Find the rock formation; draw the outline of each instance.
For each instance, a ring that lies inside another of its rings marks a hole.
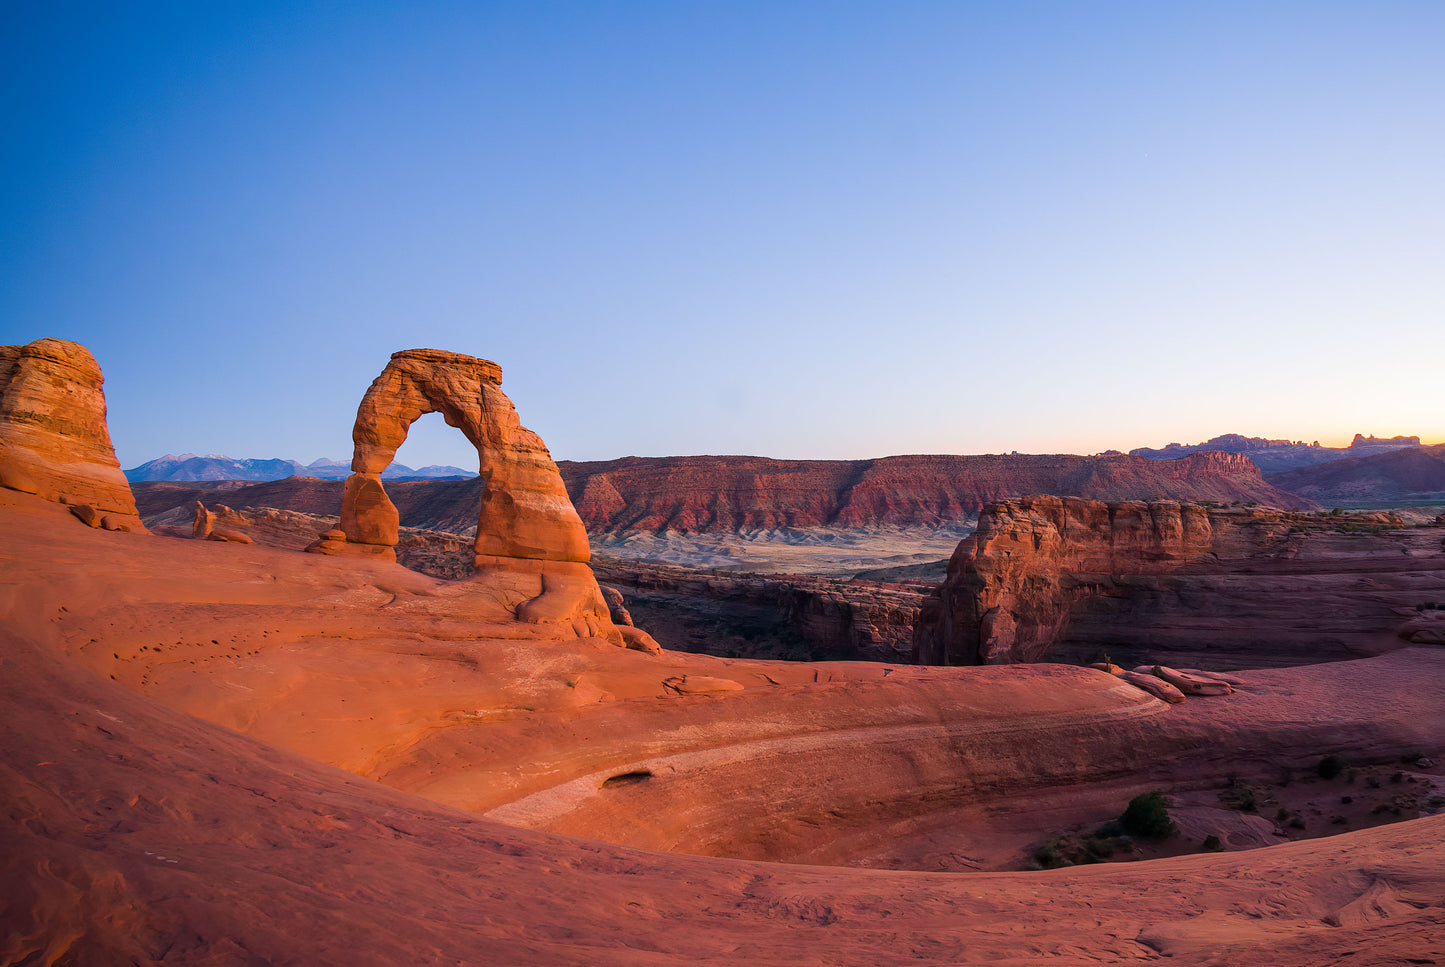
[[[380,479],[416,418],[437,411],[478,449],[481,493],[474,546],[474,578],[496,575],[517,584],[528,598],[516,607],[517,618],[530,622],[569,621],[579,636],[609,633],[644,651],[657,648],[643,633],[619,633],[611,623],[608,607],[587,564],[590,554],[586,533],[568,497],[555,465],[540,437],[521,426],[513,405],[500,388],[502,373],[496,362],[428,348],[397,352],[363,397],[353,430],[353,472],[344,484],[340,522],[346,540],[323,539],[312,549],[327,553],[357,554],[394,561],[399,534],[399,514]]]
[[[1069,494],[1104,500],[1250,501],[1271,506],[1305,506],[1308,502],[1268,484],[1248,457],[1210,453],[1162,462],[1124,455],[1094,457],[1062,455],[902,456],[852,461],[780,460],[758,457],[690,456],[557,464],[567,491],[590,535],[609,536],[666,531],[689,533],[748,533],[783,528],[945,528],[972,518],[990,501],[1036,493]],[[386,491],[404,526],[466,534],[473,534],[485,481],[475,479],[386,482]],[[308,477],[245,486],[236,503],[315,513],[333,513],[342,484]],[[145,515],[201,497],[215,484],[197,483],[189,493],[181,483],[142,483],[134,486]]]
[[[1309,503],[1268,484],[1247,456],[1203,452],[1164,462],[1128,455],[1098,456],[1042,455],[899,456],[857,461],[779,460],[757,457],[708,456],[622,459],[604,462],[560,463],[560,471],[584,523],[592,534],[672,530],[687,533],[821,527],[938,527],[977,514],[989,501],[1037,493],[1070,494],[1099,499],[1251,501],[1277,507],[1305,507]]]
[[[143,530],[132,493],[117,461],[108,432],[101,368],[82,345],[57,339],[41,339],[22,346],[0,346],[0,486],[78,507],[92,508],[93,525],[112,530]]]
[[[1379,653],[1403,645],[1405,618],[1421,600],[1433,601],[1445,591],[1445,555],[1439,554],[1440,534],[1435,529],[1404,529],[1392,515],[1308,515],[1163,502],[1103,502],[1043,496],[993,503],[981,517],[977,531],[958,545],[942,587],[924,602],[915,631],[916,660],[929,665],[1094,660],[1104,654],[1155,663],[1167,656],[1207,667],[1248,661],[1252,666],[1328,661]]]

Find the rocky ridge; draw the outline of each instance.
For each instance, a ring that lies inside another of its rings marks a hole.
[[[1323,502],[1445,500],[1445,444],[1432,446],[1393,448],[1378,452],[1365,451],[1368,455],[1339,460],[1318,466],[1305,467],[1269,475],[1273,483],[1312,500]]]
[[[579,513],[591,534],[667,530],[683,532],[738,531],[784,528],[945,525],[978,513],[989,501],[1032,493],[1051,493],[1117,499],[1242,500],[1283,507],[1305,506],[1306,502],[1267,483],[1249,458],[1231,454],[1202,453],[1162,462],[1126,455],[1088,457],[1068,455],[899,456],[857,461],[809,461],[723,456],[637,458],[588,463],[561,462],[558,466]]]
[[[1316,441],[1308,444],[1303,441],[1280,440],[1251,437],[1231,433],[1221,435],[1199,444],[1171,443],[1161,448],[1136,448],[1129,453],[1151,459],[1175,459],[1195,453],[1216,451],[1246,455],[1262,469],[1273,484],[1270,474],[1301,467],[1307,467],[1391,449],[1420,447],[1419,436],[1398,436],[1384,439],[1357,433],[1348,447],[1323,447]]]

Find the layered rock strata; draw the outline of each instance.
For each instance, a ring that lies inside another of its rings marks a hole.
[[[958,545],[942,587],[923,604],[915,631],[916,658],[923,664],[983,664],[1047,661],[1092,661],[1103,656],[1209,667],[1292,665],[1378,654],[1406,644],[1416,604],[1445,595],[1445,557],[1437,528],[1404,528],[1390,515],[1302,515],[1252,509],[1224,509],[1172,502],[1116,502],[1038,496],[994,503],[982,514],[977,532]]]
[[[560,463],[561,474],[584,522],[592,534],[670,531],[694,533],[824,527],[937,527],[975,515],[990,501],[1036,493],[1072,494],[1099,499],[1250,501],[1277,507],[1302,507],[1310,504],[1269,484],[1246,455],[1198,452],[1177,460],[1158,461],[1130,455],[914,455],[855,461],[781,460],[747,456],[629,457],[608,462]]]
[[[0,486],[76,507],[78,518],[94,526],[115,530],[143,530],[131,490],[118,464],[109,435],[101,369],[85,346],[58,339],[41,339],[22,346],[0,346]]]
[[[492,574],[514,583],[528,597],[514,609],[524,622],[569,622],[579,636],[606,635],[625,639],[630,647],[656,648],[644,634],[620,631],[612,624],[607,605],[587,564],[590,557],[587,536],[546,447],[536,434],[522,426],[512,403],[501,390],[501,369],[495,362],[430,348],[396,352],[362,399],[353,430],[354,451],[351,475],[344,484],[340,520],[344,540],[327,534],[310,549],[324,553],[356,554],[395,561],[400,518],[380,479],[415,420],[436,411],[478,450],[481,491],[474,544],[474,577],[484,581]]]
[[[768,576],[721,570],[703,570],[653,563],[598,557],[592,564],[601,579],[626,593],[629,610],[668,648],[735,658],[837,659],[911,663],[913,628],[925,592],[921,587],[795,575]]]

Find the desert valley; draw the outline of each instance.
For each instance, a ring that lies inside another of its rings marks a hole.
[[[1359,438],[1345,449],[1236,436],[1133,453],[890,457],[839,461],[717,456],[556,463],[507,398],[498,363],[436,348],[398,351],[361,387],[349,465],[246,460],[251,479],[127,479],[112,450],[100,363],[79,343],[43,339],[0,349],[0,671],[4,721],[0,961],[7,964],[955,964],[1120,963],[1389,965],[1445,962],[1445,453],[1414,438]],[[437,412],[476,449],[479,472],[402,474],[392,464],[414,420]],[[149,475],[174,477],[189,459],[169,458]]]

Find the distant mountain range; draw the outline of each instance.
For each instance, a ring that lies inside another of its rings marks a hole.
[[[1218,436],[1202,443],[1189,445],[1173,443],[1159,449],[1143,448],[1132,450],[1131,454],[1153,459],[1176,459],[1193,453],[1213,451],[1244,454],[1268,474],[1345,459],[1362,457],[1391,450],[1422,447],[1419,436],[1401,436],[1382,438],[1357,434],[1348,448],[1323,447],[1317,442],[1277,440],[1231,434]]]
[[[1316,501],[1367,501],[1371,502],[1445,500],[1445,444],[1433,446],[1388,448],[1373,450],[1368,448],[1352,458],[1265,475],[1271,484]]]
[[[306,476],[329,480],[343,480],[351,473],[349,461],[321,458],[306,466],[294,460],[278,459],[235,459],[220,455],[199,456],[187,453],[179,456],[168,454],[126,471],[125,476],[130,482],[151,481],[213,481],[222,480],[273,481],[295,476]],[[382,474],[383,480],[472,478],[476,473],[452,466],[434,465],[416,469],[394,462]]]

